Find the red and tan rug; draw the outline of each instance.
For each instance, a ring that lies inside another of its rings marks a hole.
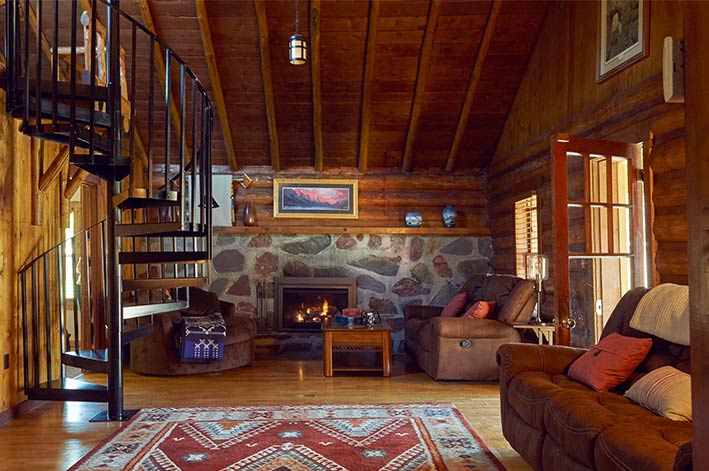
[[[356,405],[319,405],[165,408],[143,409],[127,425],[73,466],[70,470],[106,470],[177,471],[181,470],[316,471],[375,470],[391,471],[436,470],[467,470],[488,471],[505,469],[468,424],[457,408],[450,404],[360,404]]]

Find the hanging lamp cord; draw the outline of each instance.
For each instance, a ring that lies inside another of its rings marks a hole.
[[[299,32],[299,0],[295,0],[296,13],[295,22],[295,34],[298,34]]]

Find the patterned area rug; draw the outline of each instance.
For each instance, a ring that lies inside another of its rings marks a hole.
[[[167,408],[143,409],[127,425],[73,466],[70,470],[129,470],[156,471],[171,470],[328,471],[363,470],[406,471],[421,470],[466,470],[488,471],[505,469],[478,437],[459,411],[451,404],[360,404],[356,405],[317,405]]]

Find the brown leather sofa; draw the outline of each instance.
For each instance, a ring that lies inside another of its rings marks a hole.
[[[627,292],[612,314],[602,333],[602,338],[614,332],[633,337],[652,338],[653,345],[646,358],[626,382],[610,392],[597,392],[569,378],[566,373],[571,363],[586,350],[557,346],[542,346],[530,344],[503,345],[497,353],[501,371],[500,380],[501,414],[503,433],[512,446],[534,469],[539,471],[566,470],[580,471],[595,470],[656,471],[665,470],[688,471],[692,469],[691,441],[691,422],[677,422],[658,415],[634,403],[621,394],[644,374],[656,368],[668,365],[689,373],[689,348],[632,329],[628,325],[638,303],[647,290],[642,287]]]
[[[443,307],[431,306],[409,305],[405,307],[405,344],[407,353],[416,360],[423,370],[436,380],[466,380],[493,381],[498,379],[499,371],[495,356],[498,347],[504,343],[521,341],[520,332],[511,325],[516,322],[529,322],[536,300],[534,285],[532,281],[508,275],[477,274],[470,277],[459,291],[467,293],[469,303],[480,301],[496,301],[496,309],[489,318],[483,319],[452,317],[440,317]]]
[[[190,288],[190,307],[187,311],[168,313],[157,316],[152,333],[133,341],[130,345],[130,369],[142,374],[153,375],[184,375],[217,372],[250,364],[254,357],[254,340],[256,333],[256,325],[254,319],[237,315],[234,304],[219,300],[216,294],[196,288]],[[225,340],[222,361],[207,363],[188,363],[179,361],[175,337],[176,330],[181,322],[182,314],[194,316],[207,315],[219,311],[225,320],[227,332]]]

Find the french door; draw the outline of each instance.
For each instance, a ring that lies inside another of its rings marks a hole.
[[[640,145],[608,141],[574,138],[558,134],[552,141],[552,176],[555,303],[559,343],[587,348],[596,343],[605,323],[622,295],[634,286],[647,285],[648,278],[645,251],[643,182],[641,178],[642,152]]]

